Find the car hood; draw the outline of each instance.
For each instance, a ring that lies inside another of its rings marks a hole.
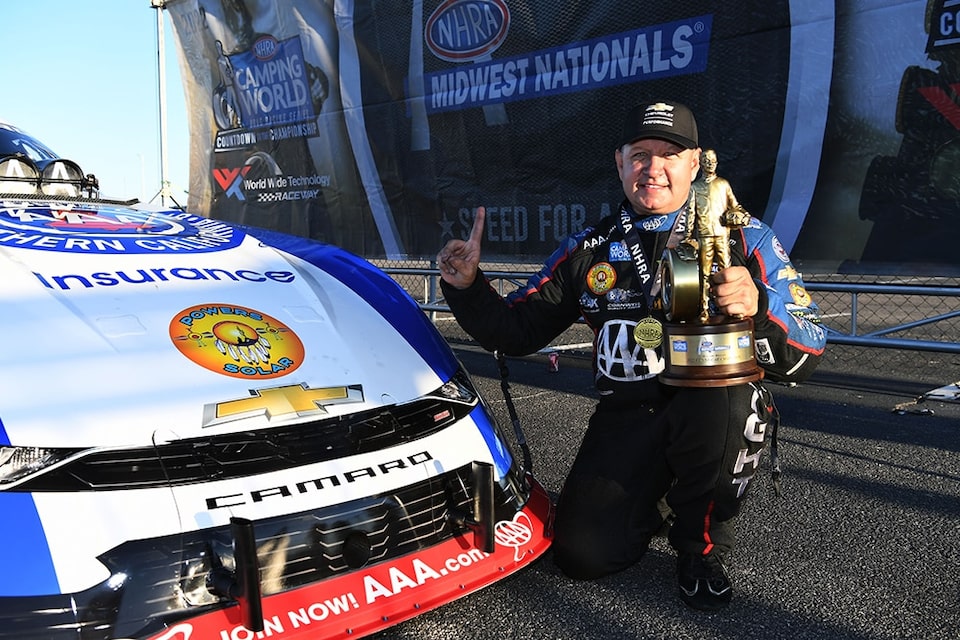
[[[261,429],[410,401],[439,388],[456,370],[455,358],[416,304],[392,279],[362,260],[338,249],[300,238],[231,225],[182,212],[141,211],[116,204],[6,201],[0,202],[0,300],[4,363],[0,371],[0,444],[71,447],[139,445],[240,430]]]

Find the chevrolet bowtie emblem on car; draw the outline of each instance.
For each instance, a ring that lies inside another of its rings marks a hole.
[[[232,400],[204,406],[203,427],[249,418],[262,417],[269,422],[283,421],[311,414],[327,414],[326,406],[334,404],[363,402],[362,385],[341,386],[312,389],[304,384],[250,390],[251,397]]]

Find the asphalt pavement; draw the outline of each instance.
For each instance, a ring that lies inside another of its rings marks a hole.
[[[766,454],[737,524],[739,543],[729,562],[735,597],[729,608],[717,614],[687,609],[676,596],[675,555],[664,538],[657,538],[640,563],[618,574],[588,583],[569,580],[554,566],[550,552],[532,566],[478,592],[373,636],[378,640],[630,639],[797,640],[947,640],[960,638],[960,404],[951,401],[960,375],[960,356],[903,352],[866,368],[856,349],[828,348],[828,356],[812,379],[797,387],[771,386],[783,419],[779,434],[783,495],[776,496]],[[535,475],[550,492],[559,491],[595,401],[587,358],[564,352],[554,373],[543,355],[508,360],[510,388],[532,455]],[[493,356],[468,345],[453,346],[508,432],[511,425]]]

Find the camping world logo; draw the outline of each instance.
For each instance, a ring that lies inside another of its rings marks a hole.
[[[426,44],[433,54],[439,58],[451,62],[462,62],[476,60],[488,56],[502,44],[508,32],[510,23],[510,14],[509,9],[503,0],[445,0],[436,8],[427,21],[425,29]]]
[[[253,309],[234,305],[212,303],[189,307],[174,316],[169,327],[170,337],[177,349],[191,361],[211,371],[233,377],[247,379],[271,379],[293,372],[302,364],[305,350],[300,339],[291,329],[275,318]]]

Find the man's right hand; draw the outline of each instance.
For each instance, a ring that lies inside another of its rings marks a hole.
[[[465,289],[472,285],[476,277],[479,264],[481,251],[480,246],[483,233],[485,214],[485,210],[482,206],[477,208],[474,222],[469,237],[466,241],[455,239],[448,241],[438,254],[437,262],[442,279],[450,285],[458,289]]]

